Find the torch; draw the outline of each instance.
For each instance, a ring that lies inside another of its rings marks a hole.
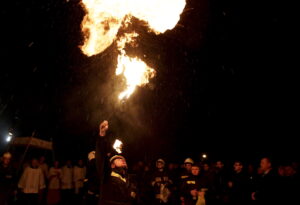
[[[118,153],[120,153],[118,154],[122,153],[123,144],[122,141],[121,141],[118,139],[116,139],[113,145],[113,149]]]

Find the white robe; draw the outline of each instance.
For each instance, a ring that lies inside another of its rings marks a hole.
[[[41,164],[38,166],[41,168],[44,175],[45,179],[48,177],[48,173],[49,169],[48,165],[45,163]]]
[[[49,175],[48,176],[49,182],[48,189],[60,189],[61,172],[63,172],[59,168],[57,169],[53,167],[51,167],[49,171]]]
[[[45,188],[45,184],[44,175],[41,169],[42,168],[36,168],[27,167],[24,171],[18,184],[18,188],[22,189],[23,191],[23,193],[30,194],[35,194],[39,193],[39,190]]]
[[[73,178],[75,189],[75,193],[77,194],[79,193],[79,189],[83,187],[83,185],[86,173],[86,167],[81,167],[83,168],[76,166],[75,165],[73,172]]]
[[[68,168],[69,167],[66,166],[62,167],[62,174],[61,178],[62,184],[61,189],[72,189],[73,187],[73,169],[72,167]]]

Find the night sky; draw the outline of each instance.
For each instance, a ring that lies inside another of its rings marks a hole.
[[[83,38],[80,27],[84,12],[78,0],[50,0],[46,1],[19,0],[1,2],[1,39],[0,102],[0,122],[1,150],[5,149],[4,139],[9,128],[13,129],[16,136],[30,136],[35,129],[38,138],[54,141],[56,156],[61,159],[83,157],[93,148],[100,120],[109,119],[112,131],[125,142],[128,157],[133,160],[163,157],[172,160],[181,160],[188,156],[198,157],[200,153],[205,152],[212,158],[232,159],[236,158],[253,159],[268,154],[277,158],[296,159],[299,153],[299,146],[295,142],[299,134],[298,106],[299,104],[294,61],[295,54],[292,50],[295,46],[288,12],[280,2],[272,1],[258,4],[252,1],[224,0],[187,0],[187,5],[178,26],[174,29],[158,36],[151,33],[136,20],[134,28],[140,34],[137,51],[128,49],[129,54],[138,56],[157,70],[157,75],[146,87],[138,89],[128,101],[119,104],[116,99],[120,84],[114,73],[117,60],[116,44],[111,45],[104,53],[88,58],[82,54],[79,47],[82,43]]]

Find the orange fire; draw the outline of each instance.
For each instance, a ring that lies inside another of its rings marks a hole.
[[[134,91],[137,86],[141,86],[147,84],[150,78],[154,77],[155,73],[154,69],[147,66],[145,62],[138,58],[132,58],[126,55],[126,53],[124,49],[127,43],[132,43],[138,35],[137,33],[126,33],[118,39],[117,34],[122,25],[126,26],[126,22],[130,22],[131,16],[133,16],[143,21],[147,22],[151,31],[157,34],[164,32],[175,27],[186,4],[185,0],[82,0],[86,13],[82,23],[82,30],[85,36],[84,44],[80,47],[85,55],[90,56],[101,53],[116,40],[117,42],[119,54],[118,59],[118,64],[116,70],[116,75],[123,75],[126,81],[126,89],[119,95],[119,99],[127,99]]]

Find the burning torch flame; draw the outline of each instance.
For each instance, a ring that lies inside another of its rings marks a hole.
[[[140,86],[144,85],[148,83],[150,78],[154,77],[155,73],[155,70],[146,65],[142,60],[136,57],[137,58],[132,58],[127,56],[125,50],[124,50],[126,43],[132,43],[134,42],[134,38],[138,36],[138,34],[134,32],[126,35],[119,39],[117,43],[120,54],[118,57],[118,64],[116,70],[116,75],[124,74],[123,75],[126,80],[126,90],[120,93],[119,95],[119,99],[127,99],[135,90],[136,86]]]
[[[90,56],[103,52],[108,47],[112,44],[114,40],[117,40],[119,53],[118,60],[118,64],[116,70],[116,75],[123,75],[126,81],[126,89],[119,95],[119,99],[124,99],[129,97],[135,90],[136,86],[141,86],[147,84],[150,78],[154,77],[155,73],[154,69],[149,67],[141,59],[128,57],[124,49],[127,43],[132,43],[138,35],[134,32],[125,34],[126,35],[118,39],[116,38],[123,21],[125,26],[130,22],[132,16],[148,23],[150,30],[157,34],[162,33],[169,29],[173,29],[179,20],[186,3],[185,0],[81,0],[86,11],[86,15],[83,20],[82,25],[82,30],[85,36],[84,44],[80,47],[85,55]]]
[[[129,97],[135,90],[136,86],[141,86],[146,84],[149,82],[149,78],[154,77],[155,73],[154,69],[151,68],[146,65],[141,59],[137,58],[131,58],[125,55],[119,55],[118,58],[118,66],[116,71],[116,75],[118,75],[123,74],[126,79],[126,90],[120,93],[119,97],[120,101],[122,99],[130,98]]]
[[[116,151],[116,152],[120,154],[121,152],[122,154],[122,148],[123,144],[120,140],[116,139],[114,143],[113,147]]]

